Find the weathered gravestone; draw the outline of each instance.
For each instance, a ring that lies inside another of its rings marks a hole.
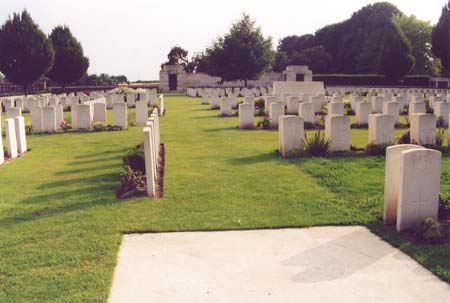
[[[53,133],[57,131],[56,112],[56,111],[54,106],[47,106],[42,108],[43,131],[50,133]]]
[[[100,103],[95,103],[93,106],[93,121],[96,122],[106,123],[107,116],[107,112],[106,103],[104,102],[98,102]]]
[[[25,153],[27,150],[26,134],[25,127],[25,122],[24,117],[21,116],[14,118],[16,136],[17,144],[17,149],[19,154]]]
[[[432,218],[437,220],[438,214],[440,186],[441,164],[441,152],[435,150],[425,149],[416,149],[401,152],[401,168],[397,216],[397,231],[401,232],[408,229],[415,228],[427,218]]]
[[[148,106],[147,102],[139,101],[137,102],[136,103],[136,125],[141,126],[145,126],[148,119]]]
[[[356,124],[361,125],[367,125],[369,122],[369,116],[371,113],[371,103],[365,102],[357,102],[356,105],[356,112],[355,110],[356,118]]]
[[[329,149],[331,152],[350,151],[350,119],[348,116],[340,115],[327,115],[325,122],[325,139],[330,140],[330,144]]]
[[[244,103],[239,105],[239,125],[240,129],[250,129],[254,128],[254,106],[251,104]]]
[[[17,138],[16,140],[15,124],[14,119],[6,119],[5,122],[6,142],[6,149],[8,157],[9,157],[13,159],[18,157]]]
[[[434,111],[435,115],[440,122],[441,122],[441,126],[448,126],[449,124],[450,107],[450,103],[444,102],[435,102],[434,105]]]
[[[312,102],[302,102],[304,103],[299,103],[298,108],[298,115],[304,119],[302,120],[306,123],[314,123],[315,115],[314,110],[314,106]]]
[[[383,217],[384,223],[388,225],[392,225],[396,224],[397,218],[397,214],[398,202],[400,186],[400,176],[402,172],[401,160],[402,152],[405,151],[415,149],[423,149],[423,147],[416,145],[405,144],[399,145],[389,146],[386,150],[385,175],[384,198],[384,212]]]
[[[385,102],[383,105],[383,114],[386,115],[392,115],[394,118],[395,124],[398,124],[399,122],[399,103],[395,102]]]
[[[233,101],[228,97],[223,97],[220,104],[220,114],[223,116],[231,116],[232,112],[232,107]]]
[[[121,127],[123,129],[127,129],[128,125],[128,116],[127,105],[124,103],[115,103],[117,104],[113,104],[113,117],[114,125],[117,126]]]
[[[344,103],[340,102],[330,102],[328,105],[328,115],[343,115],[344,113]]]
[[[410,131],[411,143],[422,145],[432,145],[436,143],[436,124],[437,120],[435,114],[410,114]]]
[[[279,154],[284,158],[289,157],[293,153],[297,153],[303,151],[304,147],[304,122],[302,118],[297,116],[282,115],[279,120]]]
[[[284,108],[283,104],[279,102],[275,102],[270,104],[269,113],[269,117],[271,125],[276,128],[279,124],[279,117],[283,115],[284,115]]]
[[[289,96],[287,99],[287,109],[286,113],[289,114],[297,115],[298,113],[299,108],[300,98],[296,96]]]
[[[369,117],[369,144],[381,145],[390,144],[394,144],[394,137],[395,125],[394,116],[390,115],[376,114],[371,114]]]
[[[155,197],[156,192],[155,179],[156,179],[155,172],[156,171],[155,166],[154,151],[153,149],[154,147],[152,143],[153,139],[153,130],[149,127],[145,127],[143,130],[144,145],[145,163],[145,167],[147,187],[147,195],[150,197]]]

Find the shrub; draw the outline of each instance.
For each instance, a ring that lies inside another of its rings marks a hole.
[[[97,132],[104,131],[106,130],[106,125],[105,127],[104,123],[100,122],[95,122],[93,125],[94,132],[95,131]]]
[[[255,107],[260,108],[258,109],[263,109],[264,111],[265,107],[265,100],[263,98],[259,98],[255,100]]]
[[[409,131],[405,133],[401,136],[401,137],[397,139],[397,143],[400,144],[410,144],[411,140],[410,135],[410,131]]]
[[[265,116],[265,112],[264,108],[256,108],[255,115],[255,116],[259,117],[263,117]]]
[[[443,128],[438,128],[436,132],[436,144],[437,146],[442,147],[444,143],[445,139],[445,129]]]
[[[378,144],[370,143],[366,148],[367,155],[368,154],[374,156],[385,156],[387,147],[388,147],[392,144]]]
[[[72,128],[71,126],[66,120],[62,120],[59,125],[62,130],[66,133],[68,132],[68,130]]]
[[[314,135],[314,136],[309,138],[305,136],[305,151],[309,156],[316,157],[322,157],[327,155],[329,151],[329,148],[331,141],[327,139],[326,140],[323,134],[322,135],[320,130],[318,130]]]
[[[355,111],[352,109],[347,109],[346,114],[346,115],[350,116],[354,116],[355,115]]]
[[[127,154],[123,159],[124,166],[128,166],[134,171],[138,171],[142,173],[143,174],[145,174],[145,156],[144,152],[143,145],[138,145],[127,153]]]
[[[441,193],[440,192],[439,199],[439,218],[444,219],[450,219],[450,200],[449,196],[445,196]]]
[[[121,199],[132,196],[138,194],[144,193],[146,190],[146,186],[145,179],[143,175],[140,171],[135,171],[129,166],[125,166],[124,171],[121,175],[120,186],[117,192],[117,197]]]
[[[440,241],[443,237],[441,230],[441,226],[440,223],[435,220],[431,218],[426,218],[419,226],[416,233],[418,238],[424,240],[424,241],[434,243]]]
[[[262,121],[258,122],[257,125],[258,127],[262,127],[264,129],[271,129],[273,128],[269,118],[268,117],[264,117]]]

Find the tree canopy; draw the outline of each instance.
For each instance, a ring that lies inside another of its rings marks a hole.
[[[447,6],[442,8],[442,12],[439,20],[432,33],[432,51],[435,56],[441,60],[442,64],[442,75],[449,77],[450,75],[450,11]]]
[[[37,81],[50,70],[54,59],[55,53],[50,39],[42,32],[25,9],[21,14],[15,14],[4,23],[0,30],[0,71],[5,75],[8,80],[20,85],[24,86],[26,94],[29,85]]]
[[[80,43],[72,34],[69,28],[64,26],[56,26],[53,30],[50,36],[55,52],[55,58],[53,66],[47,75],[51,80],[63,86],[63,87],[80,79],[85,75],[89,65],[89,59],[84,56],[83,48]]]

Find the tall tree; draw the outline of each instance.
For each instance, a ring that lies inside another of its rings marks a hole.
[[[450,0],[448,5],[443,7],[441,15],[439,20],[432,33],[432,51],[436,57],[440,59],[442,63],[442,75],[449,77],[450,75],[450,11],[448,7],[450,4]]]
[[[412,54],[411,44],[399,27],[398,24],[392,23],[387,23],[383,30],[385,37],[383,43],[383,49],[381,55],[381,65],[380,63],[381,72],[387,77],[393,80],[398,80],[409,73],[414,66],[415,60]]]
[[[82,78],[86,73],[89,66],[89,59],[84,56],[83,48],[80,43],[72,34],[69,28],[64,26],[56,26],[53,30],[50,36],[55,50],[55,58],[53,66],[47,75],[51,80],[61,85],[65,88],[68,84],[75,82]]]
[[[436,76],[441,73],[440,60],[433,55],[431,48],[432,48],[431,41],[431,35],[433,28],[429,22],[419,20],[414,15],[410,16],[399,14],[394,17],[394,22],[397,23],[410,42],[412,47],[412,52],[415,58],[415,65],[411,73],[417,75],[427,75]]]
[[[244,80],[246,87],[249,80],[253,80],[258,78],[265,72],[269,71],[274,59],[274,52],[272,49],[272,39],[264,37],[260,28],[255,26],[255,21],[251,20],[249,15],[243,14],[243,18],[232,25],[229,33],[215,41],[211,47],[206,49],[208,71],[211,75],[220,77],[224,81]]]
[[[8,80],[24,87],[25,94],[28,94],[28,89],[30,85],[38,80],[50,70],[54,59],[54,50],[51,42],[46,35],[42,32],[25,9],[21,14],[15,14],[7,20],[0,30],[0,71],[5,75]]]

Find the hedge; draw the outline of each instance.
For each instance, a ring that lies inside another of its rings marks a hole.
[[[383,76],[379,75],[344,75],[336,74],[334,75],[313,75],[313,81],[317,81],[324,82],[324,84],[330,86],[336,85],[359,86],[397,86],[395,87],[403,86],[412,87],[410,86],[419,87],[430,87],[430,76],[407,76],[399,81],[394,81]]]

